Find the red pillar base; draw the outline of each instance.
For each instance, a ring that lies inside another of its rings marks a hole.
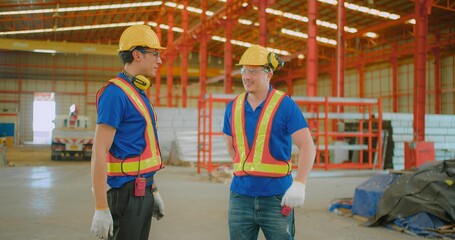
[[[433,161],[435,159],[434,144],[433,142],[405,142],[404,154],[405,160],[405,169],[409,169],[414,167],[418,167],[423,164],[427,162]]]

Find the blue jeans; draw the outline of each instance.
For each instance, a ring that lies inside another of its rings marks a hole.
[[[230,195],[229,210],[229,224],[230,240],[257,240],[259,231],[261,228],[267,240],[293,240],[295,232],[294,225],[294,210],[287,218],[281,214],[281,200],[283,196],[281,195],[266,197],[252,197],[241,195],[231,191]]]

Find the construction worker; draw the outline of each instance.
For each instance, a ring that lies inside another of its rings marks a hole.
[[[229,224],[230,240],[244,240],[256,239],[260,228],[267,239],[294,239],[294,208],[302,207],[305,199],[305,187],[308,176],[312,168],[315,156],[315,147],[306,121],[301,111],[294,101],[283,92],[272,88],[270,82],[274,72],[280,69],[284,65],[279,56],[258,45],[253,45],[245,51],[237,65],[242,66],[241,71],[242,79],[245,91],[228,104],[225,111],[223,132],[225,137],[228,151],[233,159],[233,166],[234,176],[230,187],[229,214]],[[297,171],[294,180],[291,174],[292,166],[291,161],[292,141],[296,144],[299,150]]]
[[[143,25],[129,26],[122,34],[119,43],[119,55],[124,65],[123,71],[116,77],[108,81],[107,85],[98,91],[96,100],[98,117],[94,140],[91,169],[93,190],[95,199],[95,211],[91,228],[92,234],[101,239],[115,239],[144,240],[148,239],[151,225],[152,215],[159,220],[164,214],[164,204],[153,178],[156,172],[162,168],[161,156],[158,141],[156,125],[156,114],[145,92],[150,85],[148,78],[154,78],[161,61],[159,50],[163,49],[156,34],[149,26]]]

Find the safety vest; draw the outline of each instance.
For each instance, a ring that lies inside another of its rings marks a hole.
[[[234,99],[232,111],[231,125],[233,138],[233,146],[235,151],[234,164],[234,175],[239,176],[248,175],[270,177],[282,177],[290,174],[292,168],[290,159],[285,161],[277,160],[271,155],[269,145],[271,137],[272,123],[278,107],[286,93],[273,89],[267,98],[259,118],[251,150],[249,148],[245,128],[245,111],[244,109],[246,97],[246,92],[240,95]]]
[[[109,80],[109,84],[114,84],[124,91],[131,102],[143,117],[146,121],[146,126],[144,136],[146,143],[146,147],[140,156],[123,159],[118,159],[109,152],[107,158],[107,176],[119,176],[144,174],[156,171],[163,167],[162,165],[159,147],[148,108],[136,89],[124,79],[118,77],[113,79]],[[98,105],[99,97],[106,87],[103,87],[97,94],[97,107]],[[154,110],[155,123],[157,118]]]

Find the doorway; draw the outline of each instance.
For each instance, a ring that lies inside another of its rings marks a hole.
[[[55,118],[56,106],[54,99],[54,93],[44,92],[34,93],[33,112],[33,144],[51,144],[52,138],[52,131],[56,125],[52,122]]]

